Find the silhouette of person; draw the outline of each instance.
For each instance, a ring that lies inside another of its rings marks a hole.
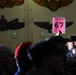
[[[24,42],[19,44],[16,49],[15,51],[15,55],[16,63],[18,68],[15,74],[13,75],[24,75],[33,65],[29,59],[28,57],[27,50],[27,49],[34,43],[30,41],[28,42]]]
[[[13,54],[12,51],[9,46],[5,45],[1,44],[3,45],[0,45],[0,70],[2,71],[2,75],[13,75],[14,73],[14,59],[12,55]],[[1,75],[1,72],[0,74]]]
[[[28,50],[28,53],[30,53],[31,59],[35,66],[34,68],[33,68],[29,71],[28,71],[26,75],[69,75],[66,71],[65,73],[64,66],[65,68],[64,62],[65,64],[65,56],[67,52],[66,48],[61,47],[63,46],[58,45],[57,41],[62,43],[62,41],[64,42],[69,41],[67,39],[63,38],[60,36],[54,36],[52,37],[47,39],[41,40],[43,41],[38,42],[30,47]],[[61,39],[61,40],[58,40],[58,38]]]

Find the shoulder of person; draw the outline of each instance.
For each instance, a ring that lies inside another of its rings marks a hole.
[[[38,69],[34,67],[35,68],[33,68],[29,71],[25,74],[27,75],[50,75],[40,69]]]
[[[65,75],[73,75],[71,72],[67,71]]]

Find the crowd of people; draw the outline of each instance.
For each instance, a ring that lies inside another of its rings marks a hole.
[[[23,42],[19,44],[16,48],[14,53],[13,54],[11,50],[8,46],[4,45],[0,45],[0,75],[76,75],[76,55],[75,51],[76,45],[75,46],[76,36],[70,36],[69,38],[65,38],[59,35],[60,36],[52,36],[49,38],[47,38],[43,40],[39,41],[35,43],[30,41],[26,42]],[[70,45],[71,42],[72,47],[70,48],[69,49]]]

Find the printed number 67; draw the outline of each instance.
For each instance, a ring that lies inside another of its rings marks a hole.
[[[62,28],[63,24],[63,22],[56,22],[55,24],[55,28],[58,28],[60,24],[60,28]]]

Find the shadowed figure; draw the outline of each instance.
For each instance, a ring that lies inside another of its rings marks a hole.
[[[33,68],[29,71],[28,71],[26,75],[71,75],[69,73],[64,70],[65,64],[65,56],[68,50],[67,49],[65,45],[64,44],[69,40],[67,39],[66,39],[60,36],[53,36],[50,38],[48,38],[39,42],[38,42],[30,47],[28,50],[28,53],[30,53],[31,59],[35,66],[34,68]]]
[[[10,75],[14,75],[15,70],[14,69],[14,61],[13,54],[11,50],[8,46],[4,45],[0,45],[0,69],[2,73],[2,74],[0,72],[0,75]]]
[[[30,61],[28,57],[27,50],[27,49],[34,43],[30,41],[28,42],[24,42],[19,44],[16,49],[15,51],[15,55],[16,63],[18,68],[15,74],[13,75],[24,75],[29,69],[33,67],[33,65],[31,61]]]

